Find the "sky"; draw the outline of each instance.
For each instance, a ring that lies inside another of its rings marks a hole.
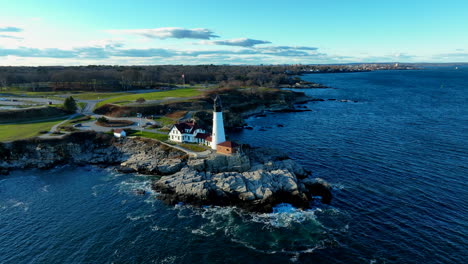
[[[367,0],[291,0],[287,1],[265,0],[192,0],[153,0],[149,1],[137,0],[128,1],[112,0],[87,1],[81,0],[0,0],[0,66],[41,65],[122,65],[201,64],[317,64],[391,62],[468,62],[468,0],[393,0],[389,1]]]

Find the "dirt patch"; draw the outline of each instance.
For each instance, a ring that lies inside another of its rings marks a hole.
[[[179,119],[186,115],[187,113],[187,111],[177,111],[170,113],[166,115],[165,116],[169,118],[175,119]]]

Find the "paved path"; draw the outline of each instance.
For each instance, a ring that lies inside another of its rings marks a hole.
[[[138,126],[138,123],[143,122],[142,126],[143,125],[147,123],[154,123],[154,121],[148,119],[142,118],[142,119],[134,117],[120,118],[111,117],[105,116],[107,119],[112,120],[129,120],[135,123],[132,123],[134,124],[128,126],[114,127],[105,127],[95,124],[96,120],[89,121],[81,123],[83,125],[80,127],[78,127],[78,129],[83,130],[92,130],[100,132],[107,132],[113,129],[120,128],[129,128],[133,129],[138,130],[142,129],[141,126]],[[103,116],[94,114],[93,117],[97,119]],[[153,131],[149,130],[142,130],[155,133]]]
[[[54,135],[53,132],[57,131],[57,128],[62,125],[62,124],[75,117],[79,115],[79,113],[75,113],[71,115],[68,118],[57,124],[52,127],[49,131],[49,132],[38,137],[43,138],[48,138],[60,136],[61,135]]]
[[[77,100],[77,102],[79,102],[86,103],[85,107],[81,110],[81,113],[85,115],[94,116],[95,114],[94,115],[93,111],[95,107],[98,102],[103,101],[101,100]]]

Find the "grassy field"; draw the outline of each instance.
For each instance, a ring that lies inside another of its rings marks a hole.
[[[77,102],[77,105],[78,109],[84,109],[84,107],[88,104],[81,102]]]
[[[153,133],[144,131],[132,130],[128,133],[128,136],[138,136],[147,138],[156,139],[162,141],[164,141],[168,139],[168,135],[167,134]]]
[[[0,124],[0,141],[10,141],[28,138],[33,137],[39,135],[39,131],[49,131],[52,126],[66,119],[66,116],[58,119],[41,122],[36,122],[16,124]]]
[[[208,149],[209,148],[204,147],[200,145],[194,144],[189,144],[183,143],[185,144],[178,144],[182,147],[189,150],[196,152],[202,152]]]
[[[77,116],[69,120],[63,124],[62,125],[64,126],[68,126],[73,125],[78,123],[87,122],[95,119],[93,118],[88,119],[90,120],[84,120],[85,115],[80,114],[80,115]],[[84,119],[80,121],[79,119]]]
[[[0,93],[9,95],[14,96],[36,97],[44,97],[57,96],[65,93],[63,92],[58,91],[56,92],[52,91],[46,92],[35,92],[16,90],[7,90],[5,91],[1,91]]]
[[[94,93],[90,92],[92,93],[87,93],[71,94],[71,95],[74,99],[85,100],[90,100],[107,99],[109,98],[123,96],[128,95],[132,95],[132,93],[119,92],[99,93]]]
[[[196,96],[201,94],[202,92],[196,89],[192,88],[186,88],[184,89],[178,89],[166,91],[148,93],[124,95],[115,97],[99,102],[96,106],[96,108],[101,106],[105,104],[111,104],[117,102],[135,102],[139,98],[143,98],[146,100],[160,100],[165,99],[170,97],[179,98],[184,98]]]
[[[128,95],[132,95],[132,93],[122,92],[77,92],[63,91],[35,92],[16,90],[8,90],[6,91],[1,91],[0,94],[3,94],[11,96],[15,96],[34,97],[46,97],[54,99],[64,100],[64,97],[59,97],[65,95],[71,95],[74,99],[85,100],[94,100],[110,98],[120,96]]]
[[[170,118],[165,116],[161,116],[161,117],[154,118],[154,122],[155,121],[159,123],[163,126],[170,126],[176,123],[176,120]]]

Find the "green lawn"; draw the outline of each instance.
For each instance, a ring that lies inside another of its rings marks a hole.
[[[162,141],[164,141],[168,139],[168,135],[167,134],[153,133],[144,131],[132,130],[129,133],[128,131],[128,136],[138,136],[147,138],[156,139]]]
[[[170,126],[176,123],[176,121],[175,120],[165,116],[161,116],[161,117],[154,118],[154,122],[155,121],[159,123],[163,126]]]
[[[77,116],[69,120],[63,124],[61,125],[66,126],[68,126],[84,122],[88,122],[89,121],[94,120],[94,118],[91,118],[87,120],[84,120],[85,115],[80,114],[80,115]],[[84,119],[80,121],[79,120],[79,119]]]
[[[38,122],[25,123],[17,124],[0,124],[0,141],[10,141],[28,138],[33,137],[39,135],[39,131],[49,131],[52,126],[66,119],[66,116],[61,118],[50,121]]]
[[[59,91],[56,92],[52,91],[44,92],[34,92],[28,91],[16,90],[12,89],[12,90],[9,89],[5,91],[0,91],[0,93],[2,93],[14,96],[18,96],[35,97],[42,97],[57,96],[63,94],[65,94],[65,92]]]
[[[189,150],[196,152],[202,152],[204,151],[208,149],[200,145],[194,144],[190,144],[184,143],[182,144],[178,144],[182,147]]]
[[[0,91],[1,93],[12,96],[16,96],[35,97],[45,97],[53,99],[57,99],[64,100],[64,97],[60,97],[60,95],[71,95],[74,99],[87,100],[93,100],[104,99],[114,97],[127,95],[131,95],[133,93],[119,92],[92,92],[60,91],[36,92],[16,90],[8,90],[6,91]]]
[[[84,100],[92,100],[105,99],[115,97],[123,96],[128,95],[132,95],[132,93],[118,92],[99,93],[95,93],[91,92],[92,93],[84,93],[74,94],[70,95],[75,99]]]
[[[84,108],[87,104],[88,103],[81,102],[77,102],[77,107],[82,110],[83,108],[84,110]]]
[[[126,101],[131,102],[135,102],[139,98],[143,98],[146,100],[161,100],[170,97],[181,98],[185,98],[199,95],[203,92],[193,88],[186,88],[184,89],[178,89],[166,91],[147,93],[138,94],[124,95],[115,97],[99,102],[96,106],[96,108],[101,106],[105,104],[111,104],[117,102],[124,102]]]

